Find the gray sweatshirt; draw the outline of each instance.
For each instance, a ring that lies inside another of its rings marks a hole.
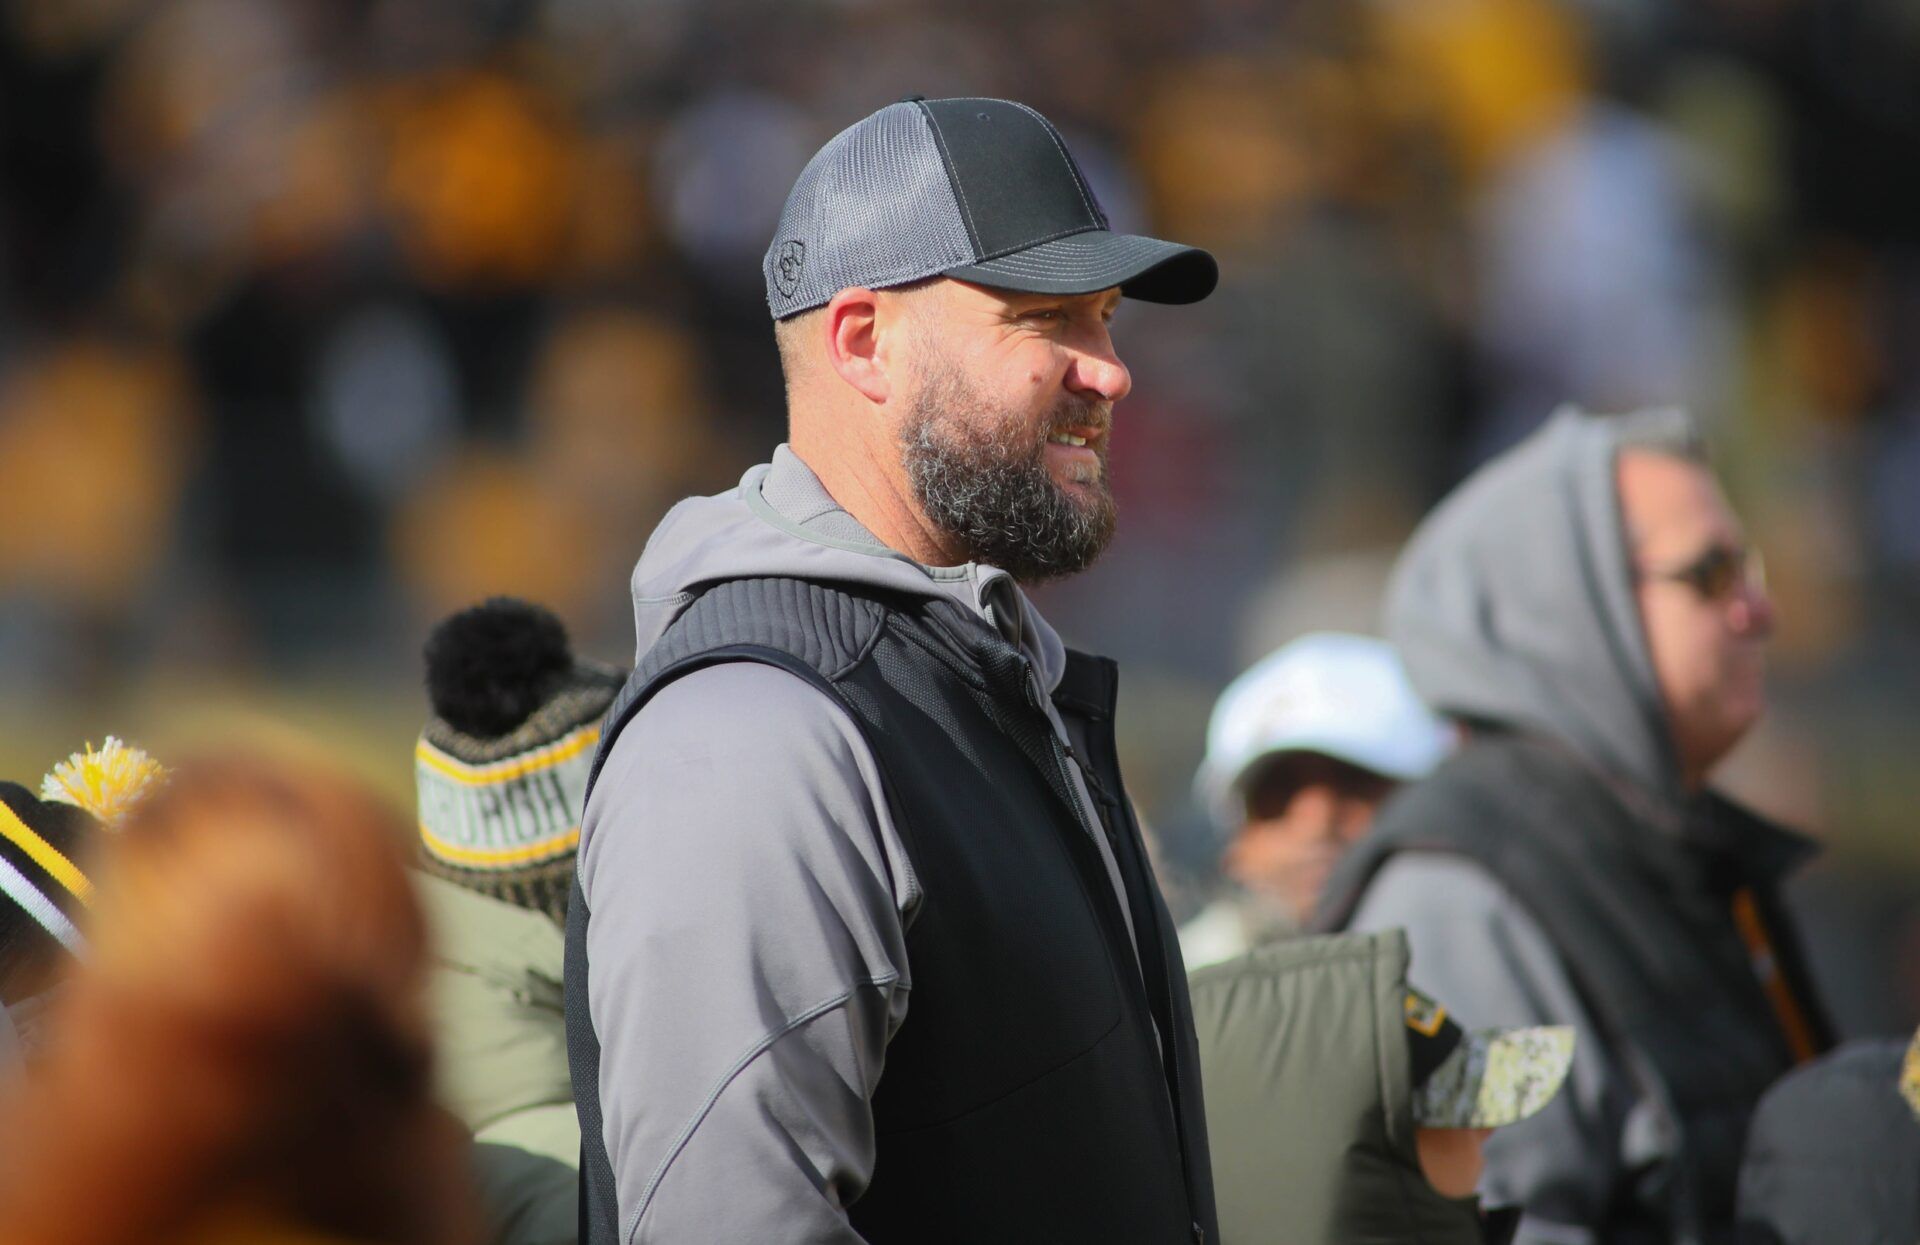
[[[698,669],[660,690],[618,737],[585,809],[578,869],[588,907],[589,1010],[601,1045],[600,1098],[624,1241],[857,1242],[843,1209],[865,1189],[876,1159],[869,1101],[883,1073],[888,1042],[908,1016],[912,977],[905,941],[922,892],[890,817],[874,760],[849,715],[826,694],[785,670],[747,661]],[[729,493],[680,502],[654,531],[632,577],[638,654],[643,655],[705,586],[737,578],[784,575],[956,600],[1022,651],[1049,693],[1065,671],[1065,647],[1006,573],[983,565],[929,568],[883,546],[837,504],[803,462],[784,445]],[[1127,910],[1119,874],[1080,774],[1073,771],[1083,818]]]
[[[1563,409],[1540,431],[1457,490],[1423,523],[1395,568],[1386,606],[1386,627],[1422,697],[1440,713],[1520,728],[1561,741],[1591,763],[1666,801],[1683,799],[1678,768],[1634,596],[1613,466],[1623,444],[1678,444],[1692,439],[1691,425],[1677,410],[1598,418]],[[1371,882],[1350,924],[1357,929],[1406,928],[1413,950],[1413,977],[1475,1028],[1571,1022],[1580,1032],[1568,1085],[1548,1109],[1491,1137],[1481,1195],[1488,1205],[1529,1204],[1517,1242],[1589,1242],[1618,1171],[1648,1161],[1662,1143],[1653,1104],[1639,1101],[1615,1051],[1607,1049],[1540,925],[1492,875],[1470,860],[1436,853],[1404,852],[1392,857]]]

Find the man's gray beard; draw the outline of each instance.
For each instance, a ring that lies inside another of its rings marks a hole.
[[[1098,477],[1084,485],[1094,496],[1083,500],[1057,485],[1046,468],[1045,438],[1051,431],[1107,424],[1093,403],[1069,399],[1056,409],[1047,429],[1036,429],[1025,420],[994,409],[958,370],[943,361],[918,393],[900,433],[903,459],[922,512],[972,560],[1001,568],[1023,584],[1039,583],[1082,571],[1102,553],[1113,536],[1117,516],[1107,477],[1105,443],[1100,443]]]

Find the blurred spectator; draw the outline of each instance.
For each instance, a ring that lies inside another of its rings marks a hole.
[[[473,1131],[491,1240],[501,1245],[530,1245],[571,1240],[578,1230],[580,1133],[568,1067],[562,997],[563,922],[576,864],[582,802],[604,714],[625,679],[619,669],[573,658],[564,628],[549,612],[519,601],[497,597],[444,619],[429,636],[425,653],[432,714],[415,748],[420,837],[421,893],[436,936],[432,996],[443,1054],[443,1085],[455,1109]]]
[[[17,1036],[33,1000],[52,987],[85,946],[76,922],[92,893],[92,883],[79,861],[87,864],[99,832],[95,820],[77,808],[39,799],[24,786],[0,782],[0,886],[7,902],[0,906],[0,1010],[10,1034]]]
[[[545,97],[501,73],[461,70],[395,87],[388,103],[389,151],[384,187],[406,261],[430,288],[497,288],[531,285],[550,273],[561,263],[579,166],[573,130]]]
[[[1375,812],[1398,784],[1425,776],[1451,746],[1447,730],[1417,698],[1389,644],[1358,635],[1319,633],[1301,637],[1249,668],[1222,692],[1209,724],[1207,753],[1195,781],[1195,796],[1206,806],[1223,845],[1222,870],[1237,892],[1217,901],[1179,929],[1183,957],[1189,970],[1232,958],[1260,943],[1299,929],[1310,916],[1335,862],[1369,828]]]
[[[1553,128],[1579,107],[1588,78],[1587,51],[1581,26],[1566,6],[1548,0],[1377,0],[1369,7],[1377,22],[1377,34],[1390,68],[1406,76],[1413,92],[1431,101],[1437,123],[1466,175],[1477,179],[1498,168],[1517,151]]]
[[[387,501],[395,500],[450,453],[459,420],[457,379],[442,335],[417,313],[401,307],[373,305],[352,313],[328,336],[316,369],[313,420],[327,449],[366,491]]]
[[[1285,127],[1281,91],[1287,78],[1246,56],[1226,56],[1204,61],[1175,63],[1147,98],[1137,126],[1140,157],[1160,227],[1227,253],[1259,248],[1307,189],[1303,137]]]
[[[42,646],[5,656],[13,678],[57,680],[87,667],[87,651],[62,651],[79,640],[108,643],[153,583],[170,546],[196,434],[188,385],[176,358],[150,346],[97,338],[77,338],[0,373],[0,585],[0,604],[32,602],[55,619]]]
[[[1769,1083],[1831,1042],[1781,890],[1813,845],[1718,794],[1710,784],[1718,764],[1761,716],[1772,605],[1743,531],[1706,464],[1692,421],[1672,408],[1609,418],[1563,408],[1541,431],[1472,476],[1425,520],[1397,565],[1385,612],[1389,631],[1422,698],[1468,731],[1460,752],[1392,802],[1331,883],[1321,917],[1332,927],[1406,928],[1428,986],[1477,1024],[1573,1023],[1582,1035],[1569,1092],[1540,1116],[1491,1141],[1482,1193],[1490,1203],[1524,1207],[1518,1241],[1732,1240],[1735,1183],[1748,1116]]]
[[[1504,447],[1529,431],[1541,412],[1564,400],[1610,411],[1669,403],[1715,407],[1709,380],[1727,375],[1718,351],[1727,337],[1716,302],[1719,291],[1706,254],[1696,245],[1685,152],[1651,123],[1624,109],[1595,105],[1570,115],[1565,124],[1513,159],[1489,188],[1478,225],[1479,287],[1478,337],[1490,365],[1487,423],[1477,457]]]
[[[524,461],[501,451],[469,450],[422,482],[403,503],[394,532],[396,557],[422,614],[439,615],[498,588],[551,603],[563,612],[585,612],[592,576],[604,560],[598,548],[608,535],[551,483],[538,476]]]
[[[818,141],[803,115],[786,100],[761,92],[721,86],[683,108],[663,135],[657,151],[655,182],[667,228],[675,244],[716,284],[759,288],[758,258],[779,217],[783,198],[780,192],[804,166]]]
[[[142,804],[106,853],[91,928],[91,956],[50,1018],[41,1067],[4,1106],[4,1135],[33,1141],[13,1148],[0,1181],[0,1221],[12,1241],[90,1243],[261,1241],[325,1236],[345,1241],[452,1244],[472,1240],[465,1148],[457,1125],[429,1104],[431,1055],[425,1011],[426,931],[403,867],[404,826],[358,790],[322,774],[286,764],[231,758],[180,768],[167,788]]]
[[[12,1054],[30,1056],[38,1045],[40,1022],[68,974],[87,952],[84,913],[95,891],[91,874],[106,831],[115,829],[145,794],[164,782],[166,772],[142,751],[108,736],[99,751],[89,746],[58,765],[43,778],[37,793],[17,784],[0,782],[0,890],[8,902],[0,907],[0,1025]],[[13,1062],[0,1054],[0,1069]]]
[[[160,562],[192,449],[192,408],[178,364],[163,352],[107,340],[75,340],[0,379],[0,577],[12,591],[59,603],[79,621],[99,624],[125,612]]]
[[[636,543],[679,498],[723,485],[735,464],[718,456],[712,409],[696,341],[685,329],[657,317],[609,307],[580,309],[558,320],[536,358],[528,403],[526,456],[548,491],[584,521],[606,535],[597,546],[601,561],[589,569],[596,583],[623,579],[636,553]],[[604,610],[625,626],[627,609]]]

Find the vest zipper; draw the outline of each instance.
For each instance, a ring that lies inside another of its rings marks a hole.
[[[1112,805],[1115,801],[1099,782],[1093,770],[1075,751],[1071,743],[1064,740],[1057,740],[1065,756],[1079,772],[1092,798]],[[1111,850],[1116,853],[1116,868],[1118,848],[1117,836],[1110,822],[1098,817],[1096,809],[1095,819]],[[1070,783],[1071,775],[1062,775],[1068,778]],[[1051,721],[1048,729],[1052,731]]]
[[[1113,847],[1111,831],[1097,815],[1097,810],[1084,809],[1077,796],[1070,764],[1079,769],[1084,778],[1090,776],[1087,768],[1081,765],[1069,742],[1064,740],[1048,714],[1037,689],[1038,681],[1030,661],[1022,654],[1023,687],[1028,704],[1039,716],[1051,745],[1051,750],[1068,802],[1076,811],[1076,819],[1085,822],[1091,812],[1093,824],[1085,827],[1091,838],[1103,833],[1109,838],[1109,847]],[[1124,893],[1117,897],[1125,904]]]

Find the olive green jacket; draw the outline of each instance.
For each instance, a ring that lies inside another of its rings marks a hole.
[[[494,1245],[562,1245],[578,1238],[577,1169],[580,1141],[566,1053],[562,991],[563,932],[551,917],[473,892],[441,878],[415,873],[432,932],[434,952],[431,997],[437,1031],[441,1099],[475,1133],[475,1165]]]
[[[1223,1245],[1481,1245],[1484,1239],[1474,1202],[1443,1198],[1421,1176],[1415,1144],[1409,1045],[1404,1024],[1409,951],[1403,933],[1399,931],[1280,940],[1190,975]]]

